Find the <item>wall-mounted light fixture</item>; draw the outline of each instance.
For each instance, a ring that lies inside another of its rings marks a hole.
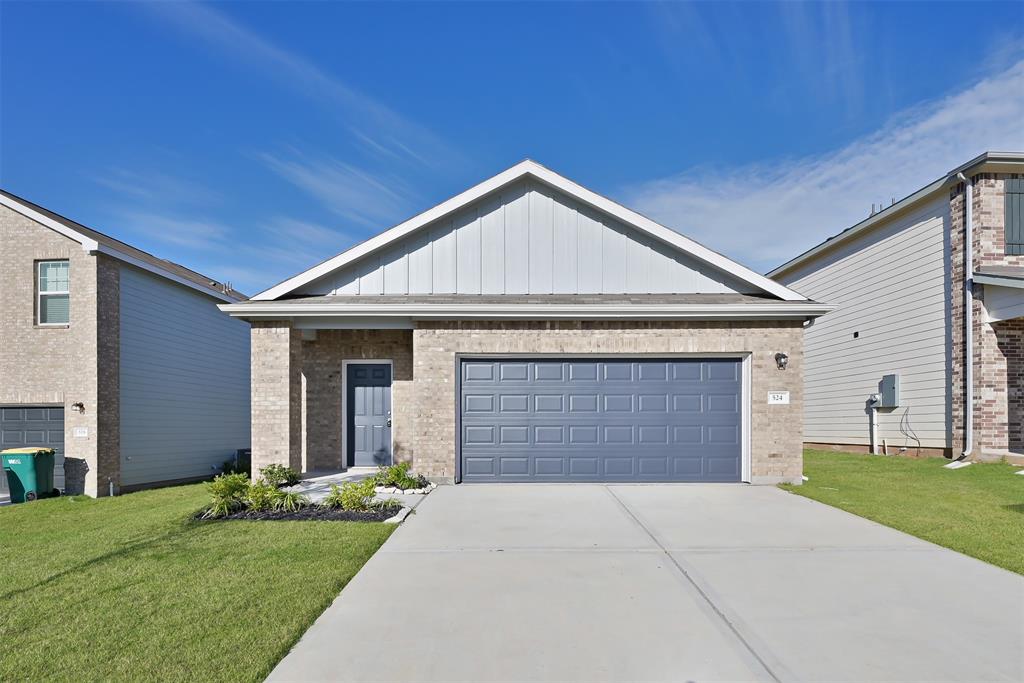
[[[81,402],[75,402],[71,404],[71,410],[78,413],[84,413],[84,404]]]
[[[785,370],[789,361],[789,357],[786,353],[780,352],[775,354],[775,358],[777,365],[778,369]]]

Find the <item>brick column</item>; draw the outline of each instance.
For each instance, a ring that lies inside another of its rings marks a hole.
[[[1022,325],[1018,321],[986,322],[985,287],[979,285],[974,288],[973,324],[974,414],[974,441],[970,444],[975,458],[997,457],[1021,446],[1020,404],[1021,380],[1017,378]],[[964,239],[965,233],[965,185],[959,182],[950,189],[951,255],[951,344],[952,444],[955,456],[965,446],[966,398],[964,346],[964,321],[963,282],[965,263]],[[974,270],[990,266],[1024,266],[1024,256],[1005,254],[1004,186],[1007,174],[980,173],[972,176],[974,198],[972,203]]]
[[[121,483],[120,428],[120,263],[105,255],[96,255],[97,298],[96,302],[97,328],[96,445],[95,464],[86,475],[86,494],[97,497],[109,495],[111,482],[115,493],[119,492]]]
[[[251,325],[251,381],[252,465],[254,474],[262,467],[275,462],[298,469],[302,469],[302,395],[301,375],[302,353],[300,332],[293,329],[289,321],[257,321]]]

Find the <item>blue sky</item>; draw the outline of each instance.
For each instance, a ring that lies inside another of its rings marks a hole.
[[[645,213],[759,270],[768,269],[868,215],[871,205],[903,196],[985,149],[1024,150],[1024,10],[1020,3],[729,4],[269,3],[1,3],[0,8],[0,185],[76,220],[255,293],[527,157]]]

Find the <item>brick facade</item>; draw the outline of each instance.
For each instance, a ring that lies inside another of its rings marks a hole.
[[[0,347],[0,406],[62,406],[65,410],[65,491],[100,496],[108,494],[108,479],[118,486],[120,456],[117,442],[119,431],[119,376],[117,361],[119,320],[118,301],[118,265],[107,256],[87,254],[78,243],[55,232],[6,207],[0,206],[0,319],[4,320],[3,341]],[[70,324],[59,327],[41,327],[36,324],[36,261],[68,259],[70,267]],[[81,413],[70,410],[72,402],[85,405]],[[85,428],[88,436],[73,436],[75,428]]]
[[[801,431],[803,331],[801,322],[558,322],[422,322],[413,330],[318,330],[314,339],[302,340],[302,333],[283,322],[258,322],[253,324],[253,467],[279,461],[306,470],[340,468],[342,455],[342,366],[345,359],[389,359],[394,362],[392,398],[395,458],[412,460],[417,470],[435,479],[450,480],[455,476],[456,354],[734,354],[751,356],[751,450],[752,480],[756,483],[799,482],[802,471]],[[790,405],[767,405],[768,390],[790,391]],[[781,350],[791,357],[788,370],[778,370],[774,356]]]
[[[1024,333],[1024,324],[1017,320],[989,323],[986,318],[985,286],[975,285],[973,312],[974,432],[974,443],[970,445],[974,456],[984,459],[995,459],[1021,449],[1024,444],[1021,416],[1024,370],[1021,366],[1021,338]],[[966,188],[964,183],[957,183],[950,190],[951,268],[951,383],[952,387],[951,436],[955,453],[967,447],[965,435],[964,291],[963,287],[965,267]],[[974,269],[996,266],[1024,267],[1024,255],[1007,255],[1004,250],[1005,228],[1005,180],[1014,175],[991,173],[979,173],[972,176],[973,188],[972,206]]]
[[[412,368],[412,332],[408,330],[318,330],[314,333],[293,329],[288,322],[253,322],[251,333],[252,383],[252,454],[254,470],[272,463],[282,463],[304,472],[344,469],[342,375],[345,361],[374,360],[392,360],[393,449],[398,460],[409,458],[410,427]]]

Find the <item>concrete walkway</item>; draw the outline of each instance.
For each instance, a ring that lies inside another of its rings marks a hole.
[[[269,677],[274,681],[748,681],[1024,681],[1024,578],[829,507],[773,488],[736,485],[464,485],[437,488],[359,573]]]

